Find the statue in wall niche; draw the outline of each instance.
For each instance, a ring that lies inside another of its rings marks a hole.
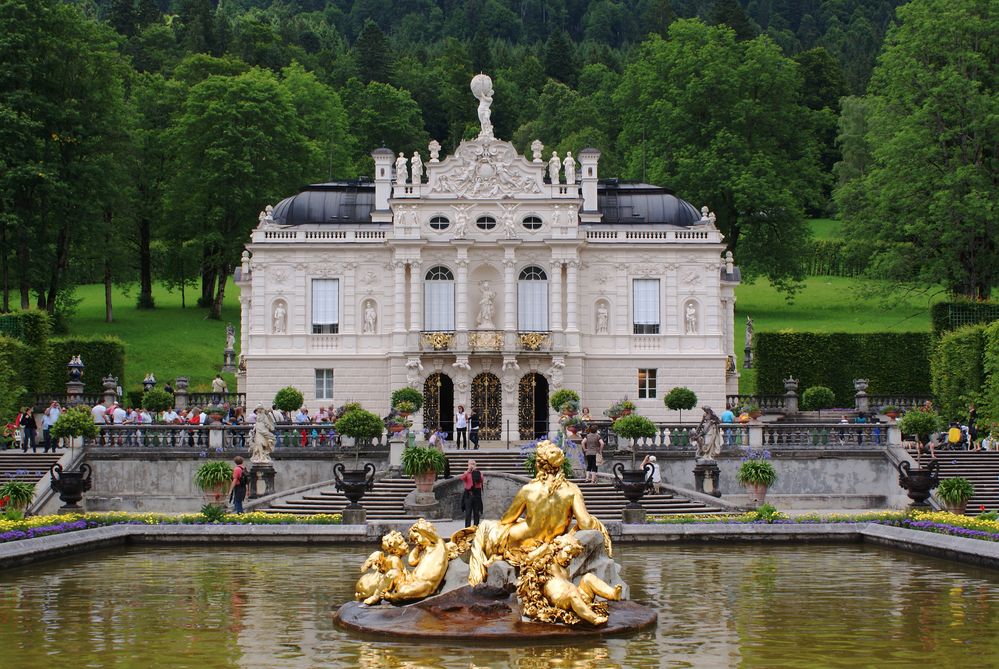
[[[369,300],[365,302],[364,316],[364,320],[362,328],[362,333],[367,334],[373,334],[376,332],[377,316],[373,301]]]
[[[561,163],[556,152],[554,150],[548,163],[548,170],[551,183],[554,185],[559,183],[559,172],[561,167]]]
[[[571,151],[567,151],[564,161],[565,178],[566,184],[571,185],[575,184],[576,176],[576,162],[572,155]]]
[[[411,167],[411,180],[413,184],[421,184],[423,175],[423,163],[419,152],[415,151],[410,161]]]
[[[597,307],[597,313],[596,334],[608,334],[609,318],[609,311],[607,305],[601,301]]]
[[[697,334],[697,305],[693,302],[688,302],[685,307],[685,313],[684,317],[685,321],[685,334]]]
[[[477,113],[481,128],[479,138],[493,139],[493,127],[491,123],[491,112],[490,107],[493,100],[493,96],[494,92],[491,78],[487,75],[481,73],[473,77],[470,83],[470,87],[473,94],[479,102]]]
[[[467,211],[468,213],[469,206],[454,206],[455,214],[455,222],[453,234],[454,238],[463,239],[466,235],[467,227],[469,219]]]
[[[270,454],[275,447],[276,439],[274,432],[276,422],[272,411],[258,404],[255,410],[256,420],[250,439],[250,450],[251,462],[257,464],[267,464],[271,462]]]
[[[495,327],[493,322],[494,306],[496,292],[490,288],[489,280],[480,282],[481,296],[479,303],[479,311],[477,319],[477,326],[483,329],[492,329]]]
[[[287,312],[284,306],[283,302],[278,302],[275,306],[273,313],[273,332],[276,334],[284,334],[286,331]]]
[[[404,153],[400,152],[395,163],[396,175],[396,183],[399,185],[404,185],[408,179],[407,161]]]
[[[720,419],[709,406],[702,406],[703,416],[693,436],[695,447],[695,459],[700,460],[715,460],[721,452],[722,446],[720,431]]]

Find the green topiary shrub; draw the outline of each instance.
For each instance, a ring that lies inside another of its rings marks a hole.
[[[811,386],[805,390],[802,396],[802,408],[806,410],[817,410],[821,416],[821,409],[828,409],[835,406],[835,395],[830,388],[823,386]]]
[[[915,436],[920,442],[925,444],[932,433],[939,431],[943,423],[939,414],[933,411],[916,410],[912,410],[907,412],[899,419],[897,425],[903,436]]]
[[[423,397],[420,392],[413,388],[407,387],[403,387],[392,392],[391,397],[391,404],[392,408],[397,408],[400,402],[409,402],[413,407],[412,412],[419,411],[423,404]]]
[[[93,417],[87,407],[77,406],[62,412],[58,419],[51,429],[51,435],[58,438],[73,437],[95,438],[99,432],[99,428],[94,422]]]
[[[149,411],[160,412],[164,411],[173,405],[174,400],[173,396],[161,389],[157,388],[153,388],[143,394],[142,401],[142,406]]]
[[[954,418],[963,414],[970,401],[976,401],[985,382],[984,362],[985,326],[979,323],[943,333],[934,346],[931,358],[932,391],[941,415],[948,418]]]
[[[371,440],[382,435],[385,428],[384,423],[380,417],[373,413],[362,409],[355,409],[346,413],[336,421],[335,426],[337,433],[355,438],[360,445],[370,444]]]
[[[304,394],[292,386],[287,386],[276,392],[273,403],[277,408],[284,412],[289,412],[296,411],[302,407],[304,402]]]
[[[647,418],[636,414],[632,414],[617,419],[611,426],[611,430],[618,435],[625,438],[634,440],[640,438],[653,438],[657,433],[657,429],[654,423]]]
[[[558,390],[551,394],[549,401],[550,405],[554,410],[558,411],[562,410],[563,405],[574,403],[577,408],[580,398],[578,393],[570,389],[563,388]]]
[[[670,409],[680,411],[679,419],[682,424],[682,410],[689,410],[694,408],[697,403],[697,396],[693,391],[685,387],[675,387],[668,392],[664,399],[665,406]]]

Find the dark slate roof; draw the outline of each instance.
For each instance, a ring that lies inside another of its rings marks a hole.
[[[374,183],[364,178],[356,181],[323,183],[310,185],[297,194],[281,201],[274,207],[273,216],[278,225],[292,225],[335,223],[370,223],[370,214],[374,206]],[[603,213],[602,224],[666,224],[680,226],[695,225],[700,219],[700,212],[690,203],[675,196],[668,189],[648,184],[621,182],[613,179],[601,181],[598,188],[598,208]]]

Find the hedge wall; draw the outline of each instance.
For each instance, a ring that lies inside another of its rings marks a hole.
[[[931,359],[932,390],[940,413],[947,420],[959,417],[966,417],[969,402],[978,400],[985,380],[983,360],[985,342],[984,333],[986,328],[982,324],[966,326],[943,334],[936,342]]]
[[[982,336],[983,342],[983,376],[985,380],[984,392],[980,398],[981,402],[979,424],[986,427],[999,423],[999,320],[984,327]]]
[[[999,303],[963,301],[950,301],[934,304],[931,308],[931,321],[934,335],[938,337],[946,332],[958,329],[964,326],[979,323],[988,323],[999,320]]]
[[[833,276],[852,277],[862,275],[867,268],[866,260],[848,252],[845,241],[839,240],[814,240],[803,247],[802,260],[805,271],[808,276]]]
[[[33,383],[36,376],[34,362],[29,346],[20,340],[5,336],[0,336],[0,420],[5,422],[11,420],[25,400],[25,396],[29,381]]]
[[[27,310],[0,315],[0,337],[9,338],[23,344],[26,348],[27,354],[22,357],[34,363],[17,373],[18,380],[28,394],[40,392],[44,385],[50,358],[48,341],[51,331],[51,319],[45,311]]]
[[[65,392],[65,387],[68,377],[66,365],[72,356],[80,355],[85,366],[82,380],[85,384],[84,393],[98,393],[102,391],[101,379],[109,373],[118,378],[119,385],[125,386],[124,368],[125,354],[124,345],[118,337],[66,337],[49,339],[51,357],[50,371],[47,382],[47,392],[60,393]]]
[[[869,379],[869,394],[898,393],[924,395],[930,391],[930,376],[929,361],[932,337],[929,333],[866,333],[760,332],[754,335],[755,365],[757,369],[757,392],[761,394],[784,394],[783,379],[790,375],[799,380],[799,389],[822,384],[835,392],[837,406],[849,407],[854,405],[853,378]]]

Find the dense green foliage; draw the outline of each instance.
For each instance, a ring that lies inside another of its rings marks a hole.
[[[946,504],[951,504],[958,505],[967,502],[974,494],[974,488],[968,479],[961,477],[954,477],[941,480],[936,490],[936,494],[937,498]]]
[[[362,445],[370,444],[371,440],[382,435],[385,426],[381,418],[374,413],[361,409],[357,409],[348,412],[335,422],[335,428],[338,433],[355,438]]]
[[[754,337],[758,392],[762,394],[784,394],[783,379],[793,375],[803,387],[822,385],[833,389],[838,406],[853,406],[855,393],[853,379],[868,378],[870,394],[927,394],[930,388],[929,362],[931,346],[930,333],[879,333],[757,332]]]
[[[943,334],[935,343],[930,363],[933,396],[940,412],[945,418],[954,419],[965,416],[969,402],[980,400],[985,379],[984,360],[984,336],[985,326],[980,324],[966,326]]]
[[[408,446],[403,451],[401,460],[403,473],[408,476],[413,476],[431,471],[439,474],[444,472],[447,464],[446,459],[442,451],[436,448],[419,446]]]
[[[983,376],[985,383],[980,414],[984,425],[993,426],[999,424],[999,321],[996,321],[986,327],[983,334]]]
[[[423,395],[417,390],[408,386],[397,389],[392,392],[390,399],[392,408],[397,408],[400,403],[406,402],[413,406],[412,411],[419,411],[423,403]]]
[[[575,403],[576,409],[578,409],[578,404],[580,397],[576,391],[570,389],[562,388],[552,393],[549,399],[549,403],[554,410],[561,411],[565,405]]]
[[[920,441],[924,443],[928,440],[931,434],[941,429],[943,425],[943,421],[940,415],[934,411],[916,410],[912,410],[905,413],[898,421],[898,427],[903,436],[914,436]]]
[[[618,435],[627,439],[650,438],[654,437],[657,433],[657,429],[654,423],[650,419],[636,414],[620,417],[612,423],[611,430]]]
[[[837,190],[837,199],[847,223],[846,234],[873,274],[928,286],[944,285],[950,292],[976,299],[987,298],[999,280],[999,235],[997,209],[999,166],[996,141],[998,102],[995,93],[999,70],[999,16],[993,0],[914,0],[898,10],[898,23],[890,30],[864,104],[853,111],[867,116],[862,123],[853,123],[851,133],[850,179]],[[858,137],[862,124],[867,130]]]
[[[153,388],[143,394],[141,402],[141,406],[150,411],[157,412],[161,412],[166,410],[172,406],[174,402],[173,396],[160,388]]]
[[[85,366],[82,380],[85,385],[84,393],[98,393],[102,391],[102,378],[109,375],[117,378],[120,386],[125,387],[125,351],[123,342],[119,338],[110,336],[98,337],[74,337],[53,338],[49,340],[50,362],[44,390],[53,393],[64,393],[68,378],[66,365],[73,356],[79,355]]]
[[[31,394],[39,391],[45,386],[44,379],[36,370],[45,369],[51,353],[48,342],[51,331],[50,319],[47,313],[36,310],[22,310],[0,315],[0,357],[4,358],[9,370],[13,373],[13,380],[7,383],[12,383],[26,393]],[[0,378],[0,392],[3,392],[4,383]]]
[[[819,410],[831,408],[835,406],[836,398],[835,393],[829,388],[825,386],[817,385],[809,387],[802,392],[801,403],[801,408],[807,410]]]
[[[292,386],[286,386],[277,391],[274,398],[273,403],[277,408],[284,412],[289,412],[296,411],[303,406],[304,398],[303,393]]]
[[[954,330],[963,326],[978,323],[986,324],[999,319],[999,303],[970,301],[969,299],[959,301],[948,301],[935,303],[931,309],[932,328],[935,336],[940,336],[947,331]]]
[[[30,348],[22,342],[10,337],[0,336],[0,421],[9,422],[17,412],[28,396],[27,388],[34,383],[34,362]]]
[[[78,406],[63,411],[51,429],[51,435],[58,438],[71,437],[82,437],[93,438],[98,435],[99,429],[95,423],[88,407]]]

